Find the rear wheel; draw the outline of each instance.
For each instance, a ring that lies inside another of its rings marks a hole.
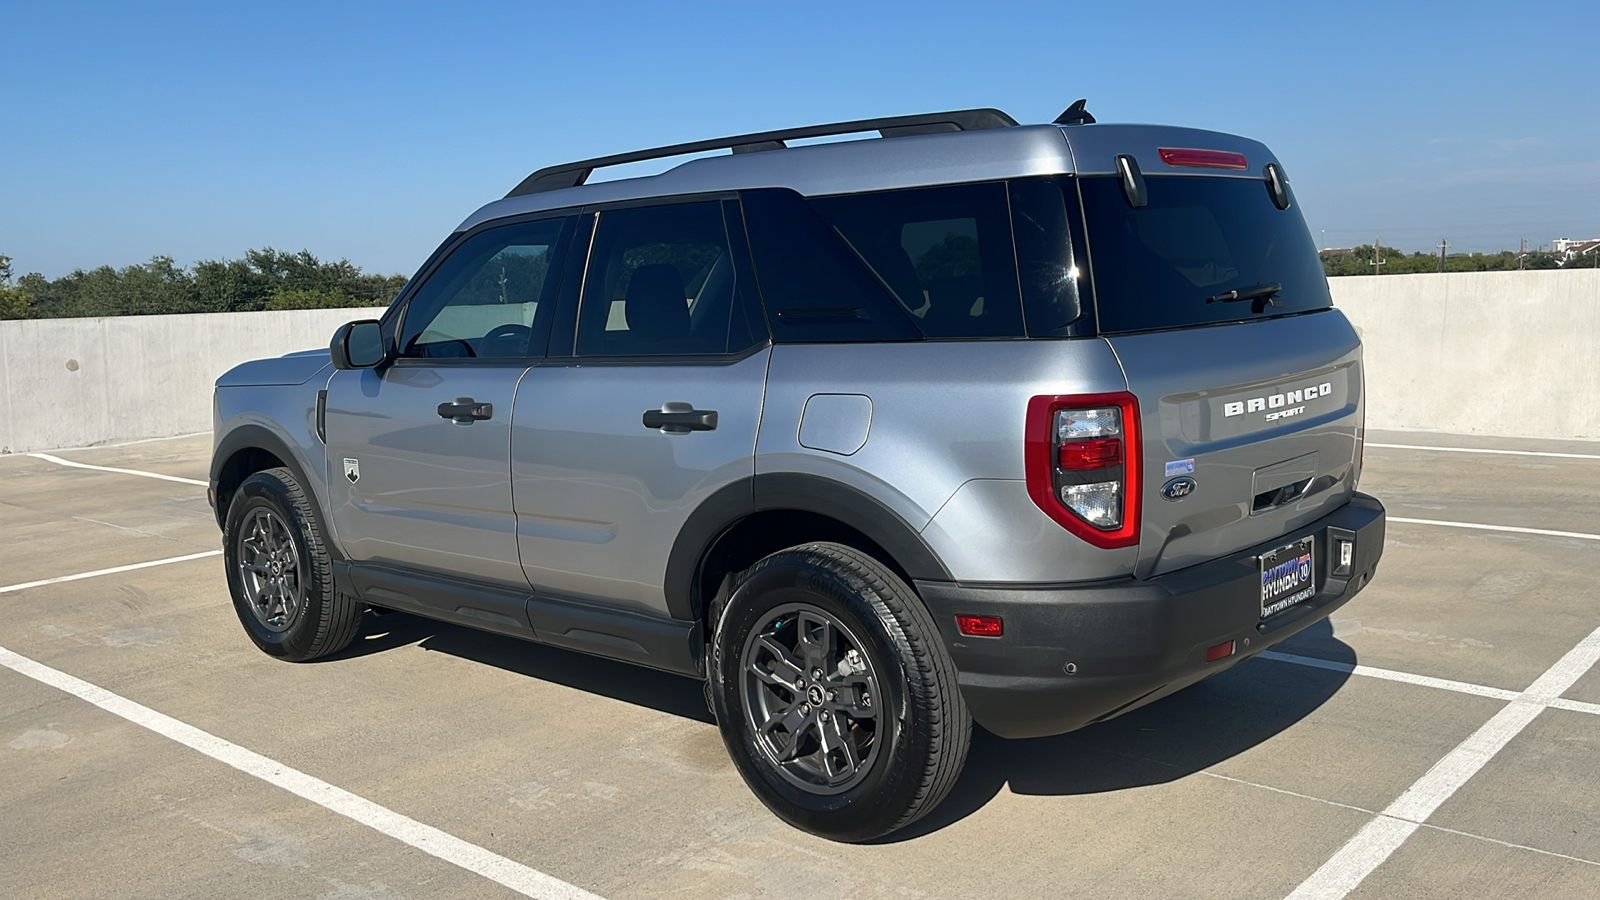
[[[841,544],[814,543],[771,554],[745,572],[720,615],[714,640],[710,694],[726,746],[748,785],[774,813],[799,828],[836,840],[865,841],[902,828],[936,806],[954,785],[970,744],[971,721],[957,689],[954,667],[925,608],[907,585],[875,559]]]
[[[264,652],[293,661],[308,661],[339,651],[352,642],[364,611],[358,601],[335,590],[326,546],[307,494],[287,468],[275,468],[249,475],[234,493],[224,525],[224,553],[228,582],[236,613],[253,642]]]

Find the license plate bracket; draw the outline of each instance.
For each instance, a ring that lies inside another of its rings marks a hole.
[[[1261,577],[1261,617],[1264,619],[1288,609],[1314,596],[1316,591],[1314,537],[1309,535],[1263,554],[1258,558]]]

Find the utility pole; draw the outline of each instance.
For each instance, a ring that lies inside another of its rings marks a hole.
[[[1443,273],[1447,251],[1449,244],[1448,240],[1442,237],[1439,246],[1440,253],[1438,271]]]
[[[1373,266],[1375,275],[1381,274],[1380,267],[1388,262],[1381,256],[1381,236],[1376,238],[1374,243]]]
[[[1521,240],[1518,257],[1519,261],[1519,270],[1525,269],[1526,239],[1522,238]]]

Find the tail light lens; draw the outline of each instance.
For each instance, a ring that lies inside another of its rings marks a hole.
[[[1131,393],[1122,392],[1109,394],[1042,396],[1030,399],[1027,422],[1025,475],[1031,499],[1053,520],[1089,543],[1109,549],[1137,544],[1140,513],[1138,415],[1137,401]]]
[[[1360,399],[1362,411],[1361,421],[1357,435],[1357,442],[1358,456],[1356,469],[1352,484],[1352,488],[1357,486],[1364,467],[1364,453],[1366,422],[1365,389],[1364,368],[1361,373],[1360,387],[1361,393]]]

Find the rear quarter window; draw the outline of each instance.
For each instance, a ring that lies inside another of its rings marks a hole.
[[[1004,183],[986,183],[877,192],[812,199],[813,207],[928,339],[1020,337],[1024,334],[1009,209]]]
[[[1079,179],[1093,277],[1099,331],[1111,333],[1172,328],[1256,319],[1328,308],[1332,302],[1321,263],[1296,203],[1281,211],[1273,204],[1264,181],[1256,178],[1147,175],[1148,205],[1136,209],[1127,202],[1118,178],[1097,176]],[[1277,306],[1247,301],[1207,301],[1229,291],[1255,288],[1274,283],[1281,285]]]

